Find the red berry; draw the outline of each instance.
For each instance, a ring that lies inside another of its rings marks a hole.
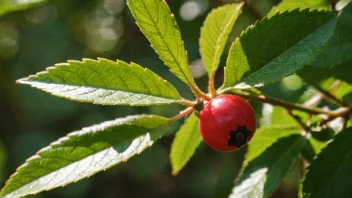
[[[252,137],[255,132],[256,126],[256,120],[254,111],[248,102],[239,96],[225,94],[217,97],[204,104],[204,109],[200,112],[199,121],[199,125],[201,134],[205,142],[214,149],[220,151],[233,151],[245,145]]]

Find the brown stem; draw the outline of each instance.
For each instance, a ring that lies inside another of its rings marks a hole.
[[[324,100],[324,96],[323,93],[320,92],[316,94],[304,103],[303,106],[309,107],[316,106],[323,98]],[[332,93],[333,92],[336,90],[341,83],[341,81],[340,80],[336,80],[331,86],[328,90],[328,91]]]
[[[207,101],[211,100],[211,97],[210,97],[199,89],[197,86],[191,86],[191,88],[197,98],[197,99],[201,98]]]
[[[288,114],[299,124],[302,129],[302,135],[304,136],[308,134],[309,132],[309,128],[301,119],[298,115],[295,115],[293,114],[291,109],[286,109]]]
[[[193,112],[193,107],[189,107],[187,108],[179,113],[179,114],[171,118],[170,119],[170,123],[171,123],[177,120],[178,119],[183,117]]]
[[[318,86],[314,86],[314,88],[321,92],[326,97],[334,101],[340,105],[344,107],[349,107],[349,105],[340,99],[338,98],[329,91],[325,90],[322,88]]]
[[[274,98],[269,97],[262,94],[258,95],[250,95],[250,94],[246,92],[242,92],[231,90],[233,93],[246,99],[249,99],[258,102],[271,104],[276,106],[280,106],[285,108],[288,109],[297,110],[305,112],[316,115],[319,114],[324,114],[334,118],[339,117],[344,114],[339,112],[335,112],[327,111],[321,109],[315,108],[310,108],[297,104],[287,102]]]
[[[181,102],[181,104],[185,105],[189,107],[192,107],[197,103],[195,102],[184,99],[182,99]]]

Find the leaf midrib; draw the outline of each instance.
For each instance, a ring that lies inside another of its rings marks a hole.
[[[37,83],[47,84],[58,85],[58,86],[61,85],[67,86],[82,87],[98,89],[115,92],[119,91],[122,92],[126,92],[134,94],[147,95],[157,97],[179,101],[180,99],[179,97],[178,99],[164,96],[152,94],[153,93],[146,93],[133,91],[120,89],[114,88],[115,89],[110,88],[106,88],[97,86],[93,86],[88,84],[88,86],[84,85],[74,84],[75,83],[69,84],[60,83],[52,82],[48,82],[37,80],[32,80],[30,78],[26,78],[18,80],[18,82],[25,84],[33,85],[32,82]],[[71,90],[69,91],[66,92],[75,91],[77,90],[75,90]],[[150,90],[149,87],[148,90]]]
[[[193,84],[189,79],[187,75],[184,73],[183,69],[173,53],[170,49],[170,48],[162,35],[156,23],[153,19],[153,18],[150,13],[148,8],[144,1],[145,0],[142,0],[143,5],[149,17],[153,23],[155,27],[155,28],[157,31],[164,44],[170,53],[172,57],[177,64],[177,65],[181,72],[184,76],[186,80],[189,84]],[[164,3],[164,0],[162,0],[162,3]],[[159,13],[159,8],[158,11]]]
[[[221,44],[219,44],[222,39],[223,36],[232,20],[236,20],[233,18],[237,18],[234,16],[236,16],[240,15],[236,13],[235,14],[228,12],[227,12],[224,17],[225,19],[228,14],[232,14],[229,21],[220,32],[218,39],[216,40],[215,51],[215,56],[213,57],[211,68],[212,72],[216,72],[214,70],[214,68],[217,68],[216,62],[218,62],[214,57],[217,56],[219,56],[220,51],[219,46]],[[244,3],[239,4],[241,5],[235,6],[235,13],[237,10],[238,6],[242,6],[243,4]],[[223,50],[225,46],[224,46],[222,50]]]

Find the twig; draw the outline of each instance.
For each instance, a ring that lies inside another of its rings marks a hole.
[[[274,105],[283,107],[287,109],[297,110],[305,112],[316,115],[320,114],[324,114],[327,115],[332,118],[340,117],[343,114],[339,112],[326,111],[321,109],[315,108],[310,107],[312,108],[307,107],[297,104],[287,102],[274,98],[269,97],[262,94],[253,96],[254,95],[251,95],[247,92],[242,92],[231,90],[233,93],[246,99],[249,99],[257,102],[266,103]]]
[[[316,94],[304,103],[303,106],[309,107],[316,106],[320,101],[324,99],[324,97],[323,93],[320,92]],[[341,83],[341,81],[340,80],[336,80],[331,86],[331,87],[327,90],[331,93],[335,91],[339,86]]]
[[[314,88],[321,92],[324,95],[328,98],[334,101],[340,105],[344,107],[349,107],[349,105],[340,99],[338,98],[334,95],[329,92],[331,91],[327,91],[322,88],[318,86],[314,86]]]
[[[185,105],[189,107],[192,107],[197,103],[186,99],[182,99],[181,102],[181,104]]]
[[[302,129],[302,135],[305,136],[310,132],[308,131],[310,131],[308,126],[303,122],[299,116],[293,114],[291,109],[286,109],[287,113],[299,124]]]
[[[179,113],[179,114],[171,118],[170,119],[170,123],[171,123],[177,120],[178,119],[183,117],[193,112],[193,107],[189,107],[187,108]]]
[[[201,98],[207,101],[211,100],[211,97],[210,97],[199,89],[197,86],[190,86],[192,90],[197,98],[197,99]]]

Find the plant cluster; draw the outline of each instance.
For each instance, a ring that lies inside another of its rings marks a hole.
[[[200,89],[193,78],[189,66],[187,53],[177,23],[165,0],[128,0],[127,4],[138,26],[149,41],[152,47],[172,73],[189,86],[195,96],[194,100],[183,98],[174,86],[152,71],[137,64],[103,59],[86,59],[57,64],[43,72],[18,80],[19,84],[27,84],[56,96],[76,101],[104,105],[118,105],[145,106],[177,103],[185,106],[184,110],[174,117],[168,118],[155,115],[134,115],[105,122],[73,132],[42,149],[20,166],[7,182],[0,193],[0,197],[20,197],[63,186],[90,176],[125,161],[147,149],[166,133],[168,126],[178,119],[189,116],[176,135],[172,145],[170,157],[174,176],[186,165],[203,139],[213,148],[222,151],[236,150],[248,142],[243,171],[235,183],[230,197],[267,197],[276,189],[297,161],[303,160],[309,164],[301,184],[300,195],[304,197],[352,197],[352,150],[350,146],[352,139],[351,75],[352,55],[352,3],[337,11],[324,1],[301,1],[287,0],[274,7],[268,15],[246,29],[231,45],[229,51],[225,52],[229,36],[243,10],[254,11],[250,4],[243,2],[223,5],[211,11],[207,17],[202,28],[199,43],[202,60],[207,72],[209,80],[207,93]],[[303,95],[300,102],[293,103],[269,96],[262,88],[269,84],[274,83],[290,75],[297,75],[315,90],[313,95]],[[271,112],[263,112],[272,116],[268,123],[260,123],[260,127],[256,129],[256,122],[253,109],[242,98],[252,101],[271,105]],[[215,74],[220,64],[221,56],[227,54],[223,83],[218,89],[214,84]],[[329,102],[334,109],[322,108],[321,104],[323,100]]]

